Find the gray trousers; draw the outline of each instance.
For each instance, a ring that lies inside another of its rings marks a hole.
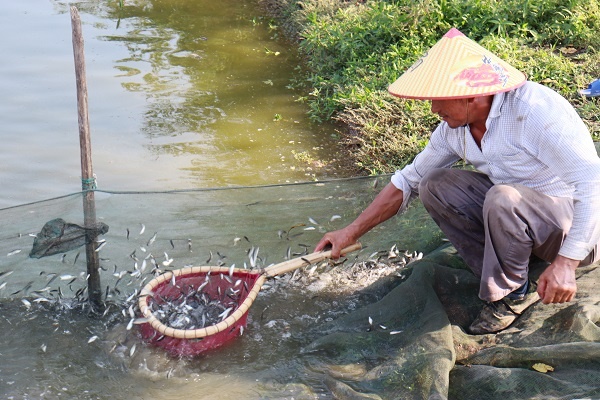
[[[522,185],[514,184],[493,184],[486,175],[476,172],[453,169],[435,169],[424,176],[419,187],[419,196],[426,209],[470,268],[480,279],[479,297],[486,301],[497,301],[524,284],[528,277],[529,261],[532,254],[551,263],[556,256],[571,226],[573,213],[572,199],[545,195]],[[598,254],[598,244],[580,265],[588,265],[595,261]]]

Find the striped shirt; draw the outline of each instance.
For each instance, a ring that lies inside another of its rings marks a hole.
[[[495,95],[486,123],[487,130],[482,139],[480,149],[472,137],[468,126],[452,129],[444,121],[436,128],[424,150],[406,167],[392,176],[391,182],[404,193],[404,201],[400,210],[405,210],[412,195],[417,193],[419,181],[430,169],[449,167],[459,160],[464,159],[479,171],[487,175],[494,184],[511,183],[521,184],[551,196],[572,198],[574,209],[573,223],[559,254],[572,259],[583,260],[600,240],[600,162],[588,129],[567,100],[552,90],[533,82],[528,82],[521,87],[512,91]]]

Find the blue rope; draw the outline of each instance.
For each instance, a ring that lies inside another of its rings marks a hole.
[[[96,178],[94,177],[90,178],[82,178],[82,190],[84,191],[95,190],[97,189],[96,182]]]

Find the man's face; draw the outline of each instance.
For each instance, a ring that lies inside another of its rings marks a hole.
[[[450,128],[456,128],[464,126],[468,123],[468,103],[466,99],[452,99],[448,100],[431,100],[431,111],[436,114],[437,114],[447,123]]]

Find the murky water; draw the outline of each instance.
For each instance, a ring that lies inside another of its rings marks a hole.
[[[267,19],[262,18],[254,0],[236,1],[156,0],[124,1],[122,9],[117,0],[96,0],[76,3],[82,18],[87,71],[92,155],[99,188],[114,190],[153,190],[264,184],[311,180],[315,174],[322,176],[311,161],[333,159],[336,153],[334,128],[330,125],[312,124],[307,118],[305,105],[298,101],[300,93],[290,88],[299,61],[292,46],[282,41]],[[44,199],[81,190],[80,157],[69,3],[52,0],[20,0],[0,2],[0,88],[0,115],[3,137],[0,208]]]
[[[352,271],[354,259],[333,268],[321,264],[269,281],[249,310],[249,323],[243,334],[225,346],[192,359],[171,358],[164,350],[144,343],[135,326],[129,331],[129,306],[135,302],[135,294],[152,276],[152,258],[165,270],[192,265],[217,265],[218,259],[227,266],[249,264],[248,249],[256,247],[261,266],[282,262],[287,256],[306,251],[326,231],[344,226],[355,217],[378,190],[374,182],[390,179],[382,177],[335,182],[253,188],[168,193],[116,194],[96,192],[96,209],[99,220],[109,225],[109,231],[100,238],[107,240],[98,251],[103,297],[109,306],[107,314],[101,317],[88,316],[87,309],[75,300],[87,297],[79,291],[86,287],[85,253],[82,247],[38,259],[28,257],[35,235],[48,220],[60,217],[70,222],[81,223],[81,195],[75,194],[64,198],[0,211],[0,322],[4,329],[0,339],[0,399],[60,398],[77,399],[215,399],[332,399],[331,391],[323,384],[323,373],[313,368],[301,351],[321,335],[324,324],[375,300],[379,296],[368,269],[365,276]],[[411,207],[405,217],[391,220],[364,237],[361,259],[368,258],[374,252],[397,244],[401,249],[426,251],[437,245],[431,222],[420,207]],[[384,270],[373,267],[374,278]],[[400,272],[393,269],[384,272],[391,274]]]
[[[6,208],[81,190],[75,85],[69,7],[67,2],[39,0],[0,1],[0,63],[2,139],[0,178],[0,322],[4,329],[0,339],[0,399],[322,399],[333,398],[321,374],[304,361],[301,350],[319,336],[321,324],[353,311],[378,295],[371,282],[348,274],[348,263],[330,271],[327,266],[270,282],[252,305],[246,332],[227,346],[192,359],[176,359],[142,341],[135,327],[128,331],[130,298],[150,276],[150,268],[134,277],[145,261],[174,259],[169,269],[192,265],[215,265],[217,257],[228,265],[244,266],[249,246],[260,247],[261,266],[283,261],[289,254],[309,250],[325,231],[344,226],[362,210],[388,178],[289,186],[145,194],[96,193],[97,218],[111,227],[99,252],[103,293],[109,307],[104,317],[91,316],[77,298],[85,298],[86,260],[81,248],[39,259],[27,257],[35,235],[47,221],[60,217],[71,223],[82,223],[81,197],[76,195],[20,207]],[[123,191],[164,190],[270,184],[311,180],[324,174],[316,165],[337,157],[333,126],[311,124],[297,92],[289,87],[299,62],[294,51],[277,37],[252,0],[207,1],[203,0],[123,0],[96,0],[77,3],[83,23],[94,165],[99,189]],[[411,216],[382,226],[366,237],[362,257],[396,243],[403,249],[425,251],[436,243],[429,221],[418,208],[409,212]]]
[[[76,3],[83,22],[94,167],[100,190],[163,190],[269,184],[311,180],[323,175],[310,161],[329,161],[337,155],[333,126],[312,124],[290,83],[299,62],[292,48],[277,37],[252,0],[234,1],[163,0],[131,1],[96,0]],[[0,320],[4,329],[0,341],[0,397],[4,399],[65,399],[315,398],[326,392],[319,381],[296,358],[314,324],[356,305],[355,296],[338,301],[325,292],[311,296],[319,301],[309,301],[302,285],[290,290],[285,286],[262,293],[254,304],[246,334],[225,348],[192,360],[169,358],[163,350],[144,345],[135,329],[126,330],[129,316],[122,313],[125,298],[134,293],[136,283],[126,283],[106,299],[112,306],[103,318],[92,317],[74,301],[78,290],[85,287],[85,257],[77,250],[35,261],[27,256],[35,233],[50,219],[61,217],[72,223],[81,223],[81,198],[77,197],[3,210],[0,232]],[[0,64],[2,155],[0,208],[11,207],[81,190],[79,143],[69,4],[61,1],[21,0],[0,2]],[[132,249],[141,254],[150,233],[159,232],[154,251],[158,258],[166,251],[176,260],[172,267],[206,263],[211,251],[228,252],[228,263],[243,264],[244,254],[231,254],[232,238],[247,236],[263,245],[261,233],[279,241],[275,223],[285,230],[300,221],[306,224],[306,211],[298,214],[298,203],[317,208],[326,196],[301,192],[282,201],[288,190],[282,187],[258,202],[257,192],[208,192],[191,195],[117,196],[97,194],[98,218],[110,225],[106,248],[102,251],[103,285],[115,287],[114,272],[130,274]],[[261,249],[261,256],[276,262],[284,261],[285,243]],[[321,232],[302,238],[312,245]],[[220,215],[223,210],[235,210],[229,219]],[[73,283],[60,278],[71,274],[77,277]],[[139,233],[141,225],[147,226],[146,236]],[[353,202],[352,193],[339,197]],[[193,239],[193,253],[185,244]],[[343,210],[322,210],[326,215]],[[285,204],[284,210],[276,211],[277,204]]]

